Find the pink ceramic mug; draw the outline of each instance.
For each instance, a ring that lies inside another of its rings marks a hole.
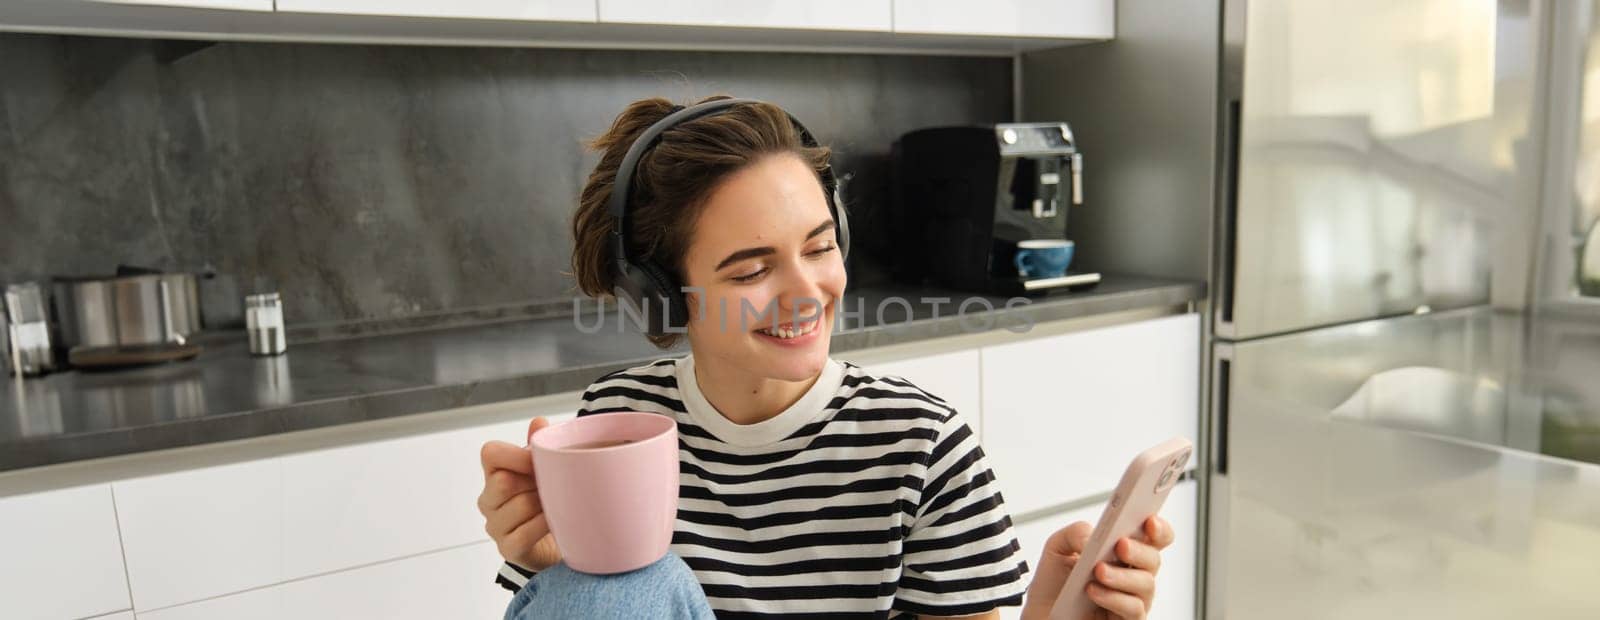
[[[665,556],[674,533],[679,485],[678,438],[674,419],[655,413],[622,412],[590,415],[539,430],[529,438],[538,492],[547,520],[565,562],[572,569],[589,574],[613,574],[644,568]]]

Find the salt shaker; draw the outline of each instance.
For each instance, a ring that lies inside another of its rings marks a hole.
[[[42,288],[36,283],[24,283],[5,286],[3,303],[0,307],[0,328],[4,328],[6,336],[0,339],[0,343],[4,343],[5,361],[0,367],[8,368],[11,373],[19,376],[44,374],[55,368],[48,322]]]
[[[250,350],[252,355],[276,355],[284,353],[286,349],[286,340],[280,293],[275,292],[250,295],[246,297],[246,319]]]

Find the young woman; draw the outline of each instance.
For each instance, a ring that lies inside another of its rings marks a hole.
[[[652,333],[649,339],[665,349],[686,335],[692,353],[609,374],[588,387],[579,415],[629,409],[674,417],[680,429],[681,487],[673,554],[687,564],[718,617],[768,616],[998,617],[998,607],[1023,605],[1026,618],[1046,616],[1090,531],[1088,523],[1075,523],[1053,534],[1029,581],[1009,517],[977,439],[959,413],[938,397],[899,377],[883,376],[829,357],[830,332],[847,277],[826,182],[829,150],[812,145],[789,115],[772,104],[750,102],[733,105],[671,126],[638,158],[628,195],[627,246],[639,259],[655,261],[688,292],[686,333]],[[520,590],[531,574],[557,565],[560,555],[542,516],[525,448],[492,441],[481,452],[487,481],[478,506],[504,559],[500,583]],[[660,98],[633,102],[593,144],[603,156],[585,185],[573,224],[573,271],[586,294],[605,297],[620,285],[609,237],[620,224],[607,208],[626,150],[653,125],[682,108]],[[1162,550],[1174,539],[1169,524],[1153,516],[1139,536],[1116,545],[1120,565],[1102,564],[1086,592],[1107,618],[1142,619],[1148,611]],[[756,323],[745,308],[778,310]]]

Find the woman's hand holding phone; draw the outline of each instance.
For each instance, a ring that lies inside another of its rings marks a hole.
[[[1193,450],[1192,442],[1182,436],[1169,439],[1135,456],[1112,493],[1095,526],[1080,521],[1059,530],[1048,539],[1025,602],[1024,617],[1033,620],[1078,620],[1108,618],[1142,620],[1147,617],[1154,595],[1155,576],[1161,564],[1160,551],[1171,544],[1175,536],[1170,524],[1157,515],[1168,494],[1179,483]],[[1094,566],[1077,566],[1082,562],[1095,562]]]
[[[1121,566],[1104,562],[1095,567],[1094,578],[1087,586],[1084,594],[1098,606],[1093,613],[1082,620],[1143,620],[1147,616],[1154,595],[1156,575],[1161,565],[1160,551],[1172,544],[1175,534],[1170,524],[1160,516],[1152,515],[1144,523],[1138,535],[1118,540],[1113,550]],[[1092,532],[1092,525],[1081,520],[1058,530],[1049,537],[1036,567],[1036,571],[1027,593],[1022,616],[1026,620],[1046,620]]]

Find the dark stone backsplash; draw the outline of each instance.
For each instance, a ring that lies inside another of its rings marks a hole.
[[[554,302],[570,298],[568,221],[581,183],[596,159],[581,147],[633,99],[659,94],[683,102],[722,92],[781,103],[836,149],[839,172],[855,172],[850,202],[856,246],[851,258],[854,283],[880,282],[887,154],[894,137],[928,125],[1002,122],[1011,114],[1011,77],[1009,59],[871,55],[570,50],[227,42],[209,46],[157,40],[0,34],[0,283],[70,274],[110,273],[121,263],[176,269],[214,269],[213,298],[230,299],[257,290],[281,290],[291,325],[339,324]],[[208,315],[236,319],[237,313],[208,308]]]

